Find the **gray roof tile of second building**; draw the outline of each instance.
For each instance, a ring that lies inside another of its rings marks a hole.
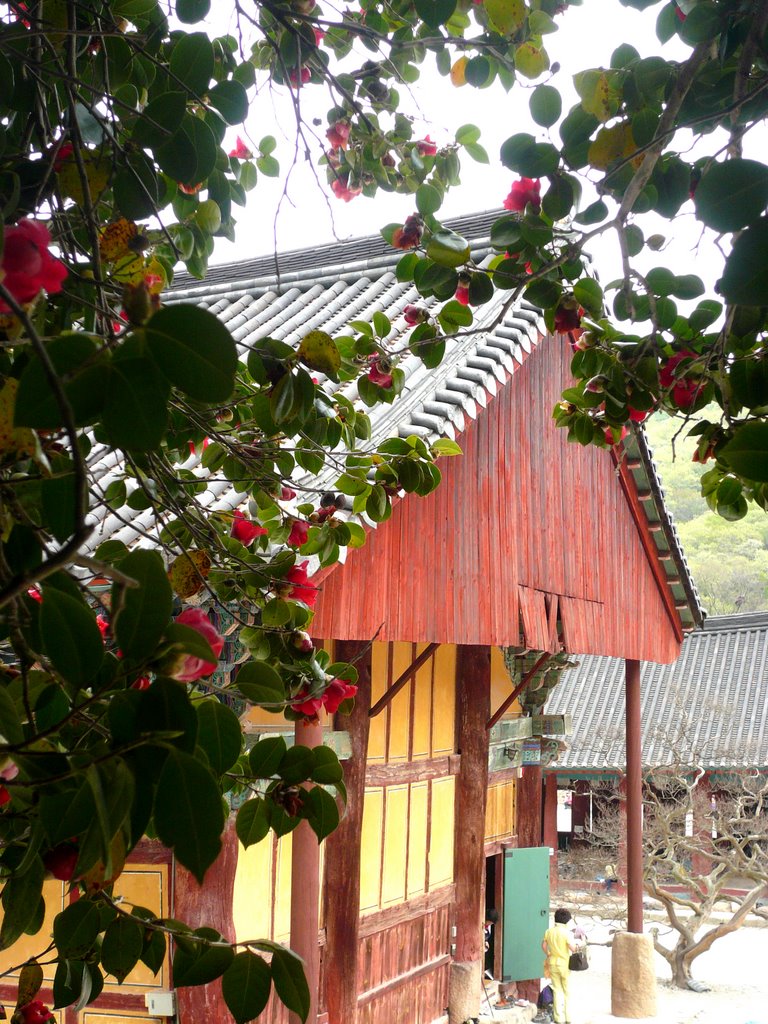
[[[686,636],[678,662],[666,665],[643,663],[641,670],[642,744],[643,763],[652,766],[697,762],[707,768],[738,766],[768,768],[768,611],[709,618],[701,629]],[[569,738],[568,748],[547,771],[574,775],[613,771],[625,764],[625,720],[624,665],[623,660],[585,655],[576,669],[566,671],[544,708],[547,714],[571,714],[574,734]]]

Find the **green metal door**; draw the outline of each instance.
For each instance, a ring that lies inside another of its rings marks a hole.
[[[549,847],[506,850],[504,854],[502,981],[532,980],[541,976],[544,958],[541,945],[549,920],[550,890],[549,867]]]

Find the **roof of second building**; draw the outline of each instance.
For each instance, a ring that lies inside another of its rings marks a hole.
[[[644,663],[641,671],[642,743],[643,762],[651,767],[683,762],[709,768],[737,766],[768,767],[768,611],[740,615],[711,617],[702,628],[686,637],[678,662],[665,665]],[[590,656],[581,658],[578,668],[566,672],[547,703],[546,714],[571,714],[574,727],[568,748],[550,770],[560,773],[601,772],[622,769],[625,763],[625,711],[624,662],[618,659]]]

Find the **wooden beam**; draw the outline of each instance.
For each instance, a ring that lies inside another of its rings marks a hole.
[[[497,710],[488,720],[486,724],[486,729],[490,730],[500,719],[507,710],[528,685],[541,668],[552,656],[549,652],[544,652],[518,685],[514,688],[509,696],[505,699]]]
[[[336,641],[335,660],[354,662],[358,671],[358,690],[351,716],[336,716],[335,728],[346,729],[350,737],[351,757],[343,762],[348,799],[346,812],[338,827],[326,840],[325,875],[325,917],[326,941],[324,956],[325,999],[328,1015],[328,1024],[357,1024],[358,969],[360,926],[359,914],[360,892],[361,842],[369,728],[369,712],[371,696],[371,649],[369,644],[352,641]]]
[[[425,649],[387,690],[369,712],[369,718],[376,717],[391,701],[410,680],[424,663],[434,656],[440,644],[430,643]]]

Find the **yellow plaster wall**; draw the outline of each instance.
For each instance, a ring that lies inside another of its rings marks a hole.
[[[451,776],[446,778],[433,780],[431,786],[431,804],[429,854],[429,875],[428,882],[430,891],[453,882],[455,776]]]
[[[496,841],[516,834],[516,785],[515,780],[508,780],[501,783],[489,785],[486,813],[485,838],[486,842]]]

